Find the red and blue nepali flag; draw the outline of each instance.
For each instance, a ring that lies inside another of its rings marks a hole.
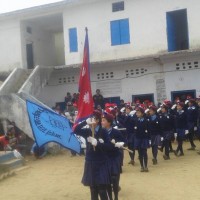
[[[91,88],[90,75],[90,65],[89,52],[89,48],[88,31],[86,27],[86,32],[84,50],[83,61],[82,66],[80,71],[79,84],[79,92],[78,109],[78,113],[74,127],[80,122],[89,117],[93,114],[94,106],[94,105]]]

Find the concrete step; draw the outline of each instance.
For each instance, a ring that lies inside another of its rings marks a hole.
[[[11,151],[5,151],[7,152],[3,151],[0,151],[0,164],[2,164],[10,160],[15,159],[14,153]]]
[[[27,79],[28,78],[30,74],[28,73],[25,74],[21,77],[20,78],[13,87],[12,90],[13,93],[17,93],[21,87]]]
[[[15,157],[13,152],[12,151],[8,152],[10,151],[4,152],[5,151],[0,151],[0,167],[4,168],[9,171],[23,166],[24,164],[24,160],[20,159],[18,159]]]
[[[6,167],[7,169],[12,170],[23,166],[24,164],[23,160],[19,159],[14,159],[10,160],[1,164],[0,164],[2,167]]]
[[[15,174],[21,171],[29,168],[29,166],[21,166],[23,167],[19,167],[15,169],[9,170],[6,172],[0,173],[0,181],[1,181],[12,176],[17,175]]]

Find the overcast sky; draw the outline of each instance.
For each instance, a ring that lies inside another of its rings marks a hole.
[[[0,0],[0,13],[3,13],[17,10],[31,7],[39,5],[42,5],[50,3],[62,1],[63,0]]]

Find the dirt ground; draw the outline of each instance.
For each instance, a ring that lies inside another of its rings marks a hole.
[[[128,165],[129,157],[127,153],[125,153],[125,157],[123,171],[121,178],[120,185],[122,189],[119,195],[119,200],[196,200],[200,200],[200,156],[194,151],[189,151],[185,150],[185,156],[176,158],[172,153],[171,156],[171,160],[164,161],[160,152],[157,166],[153,166],[151,160],[151,152],[149,149],[149,173],[141,173],[140,170],[139,162],[136,158],[136,165],[132,166]],[[90,200],[89,188],[83,186],[80,181],[82,177],[84,162],[84,157],[76,156],[78,157],[70,157],[70,153],[68,151],[64,151],[60,154],[55,156],[47,156],[46,158],[39,160],[35,160],[32,158],[25,158],[30,160],[26,163],[30,167],[24,170],[20,171],[14,176],[0,182],[0,199],[11,200]],[[184,150],[190,145],[188,143],[184,144]],[[196,142],[200,148],[200,144],[197,140]]]

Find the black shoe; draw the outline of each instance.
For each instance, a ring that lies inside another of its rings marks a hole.
[[[157,159],[153,158],[155,159],[152,159],[153,165],[156,165],[157,163]]]
[[[186,149],[189,150],[190,150],[194,151],[196,147],[197,146],[191,146],[193,147]]]
[[[144,172],[149,172],[148,168],[146,168],[148,167],[144,168]]]
[[[170,160],[170,157],[166,155],[163,155],[164,160]]]
[[[132,159],[131,162],[130,160],[128,164],[134,165],[135,163],[134,159],[133,161]]]
[[[184,153],[181,153],[177,156],[179,157],[184,156]]]
[[[177,154],[179,153],[175,150],[173,151],[175,156],[179,155]]]
[[[144,172],[144,167],[141,167],[141,168],[140,172]]]

